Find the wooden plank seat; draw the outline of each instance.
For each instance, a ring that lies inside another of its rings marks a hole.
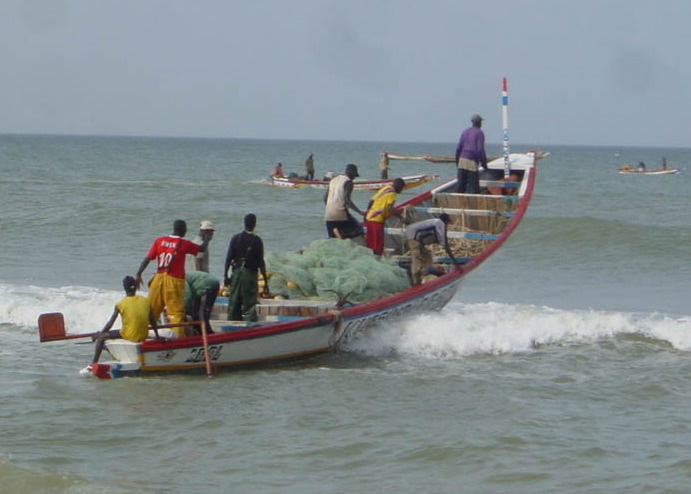
[[[411,261],[411,255],[397,255],[390,258],[398,262],[399,266],[404,267],[410,265]],[[433,264],[454,264],[450,257],[446,256],[433,256]],[[468,262],[472,257],[459,257],[455,259],[461,264]]]
[[[509,187],[516,188],[520,186],[520,182],[516,181],[491,180],[490,180],[480,180],[480,187]]]
[[[479,232],[463,231],[455,231],[447,230],[447,237],[450,239],[461,239],[484,240],[497,240],[498,235]],[[385,230],[386,235],[403,236],[406,229],[402,228],[394,228],[388,227]]]
[[[334,308],[336,301],[322,300],[313,300],[265,299],[261,298],[256,306],[256,310],[260,321],[269,321],[288,320],[286,318],[297,318],[323,314]],[[228,298],[219,296],[216,300],[210,319],[220,321],[225,325],[234,326],[247,326],[247,323],[242,321],[227,321],[227,308]]]
[[[442,213],[446,213],[452,216],[455,215],[480,216],[488,216],[486,217],[500,216],[509,218],[514,215],[514,211],[505,211],[499,212],[491,210],[466,209],[435,207],[427,207],[417,206],[412,208],[414,211],[438,215]]]

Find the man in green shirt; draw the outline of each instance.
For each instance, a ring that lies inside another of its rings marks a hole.
[[[185,281],[185,302],[186,314],[194,320],[202,320],[206,323],[207,333],[213,333],[210,323],[210,318],[213,307],[219,291],[220,285],[219,280],[208,273],[201,271],[193,271],[186,273]]]

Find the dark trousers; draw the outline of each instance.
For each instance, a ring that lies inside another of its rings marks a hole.
[[[228,298],[228,319],[237,321],[242,320],[250,322],[257,322],[256,306],[258,295],[258,273],[245,268],[238,268],[233,271],[230,281],[230,292]]]
[[[479,177],[479,171],[472,171],[461,168],[458,168],[457,173],[457,193],[471,193],[476,194],[480,192]]]

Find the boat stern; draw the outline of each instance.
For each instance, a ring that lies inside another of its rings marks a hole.
[[[119,377],[139,371],[141,367],[139,352],[140,344],[120,339],[115,340],[108,340],[106,343],[106,348],[108,352],[113,357],[114,361],[101,362],[90,364],[79,371],[80,375],[87,377],[93,376],[102,379],[111,379]]]

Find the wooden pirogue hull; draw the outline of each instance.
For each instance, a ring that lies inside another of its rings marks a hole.
[[[395,321],[409,314],[441,309],[453,298],[464,276],[479,266],[506,241],[523,218],[531,198],[535,180],[534,159],[523,160],[512,170],[513,182],[501,184],[511,189],[512,195],[468,194],[455,193],[456,180],[452,180],[412,198],[398,207],[405,207],[410,220],[416,221],[437,216],[442,211],[450,215],[452,220],[448,228],[450,243],[460,263],[457,267],[439,253],[435,253],[435,263],[444,268],[445,274],[389,296],[338,309],[333,301],[263,300],[258,305],[259,322],[252,326],[245,326],[241,323],[221,320],[225,310],[222,301],[216,308],[212,326],[215,332],[208,337],[209,358],[213,370],[297,359],[333,351],[359,331]],[[166,340],[148,340],[139,344],[121,340],[109,340],[106,345],[114,360],[87,366],[81,373],[106,379],[131,375],[158,373],[203,372],[205,368],[203,341],[200,336]],[[387,220],[386,233],[386,253],[404,266],[410,261],[403,238],[403,225],[397,217]],[[482,181],[481,185],[489,187],[496,185],[493,181]],[[501,164],[493,163],[490,167],[499,171]]]
[[[277,187],[293,189],[309,187],[310,188],[327,189],[329,181],[321,180],[313,180],[313,181],[295,178],[281,178],[271,177],[269,184]],[[390,179],[370,180],[353,180],[354,189],[361,190],[377,190],[385,185],[392,183],[395,177]],[[415,175],[400,177],[404,180],[406,189],[416,187],[422,185],[438,178],[438,175],[424,174],[417,174]]]
[[[620,169],[618,174],[637,175],[671,175],[679,173],[679,169],[675,168],[668,169],[664,169],[641,171],[633,169]]]

